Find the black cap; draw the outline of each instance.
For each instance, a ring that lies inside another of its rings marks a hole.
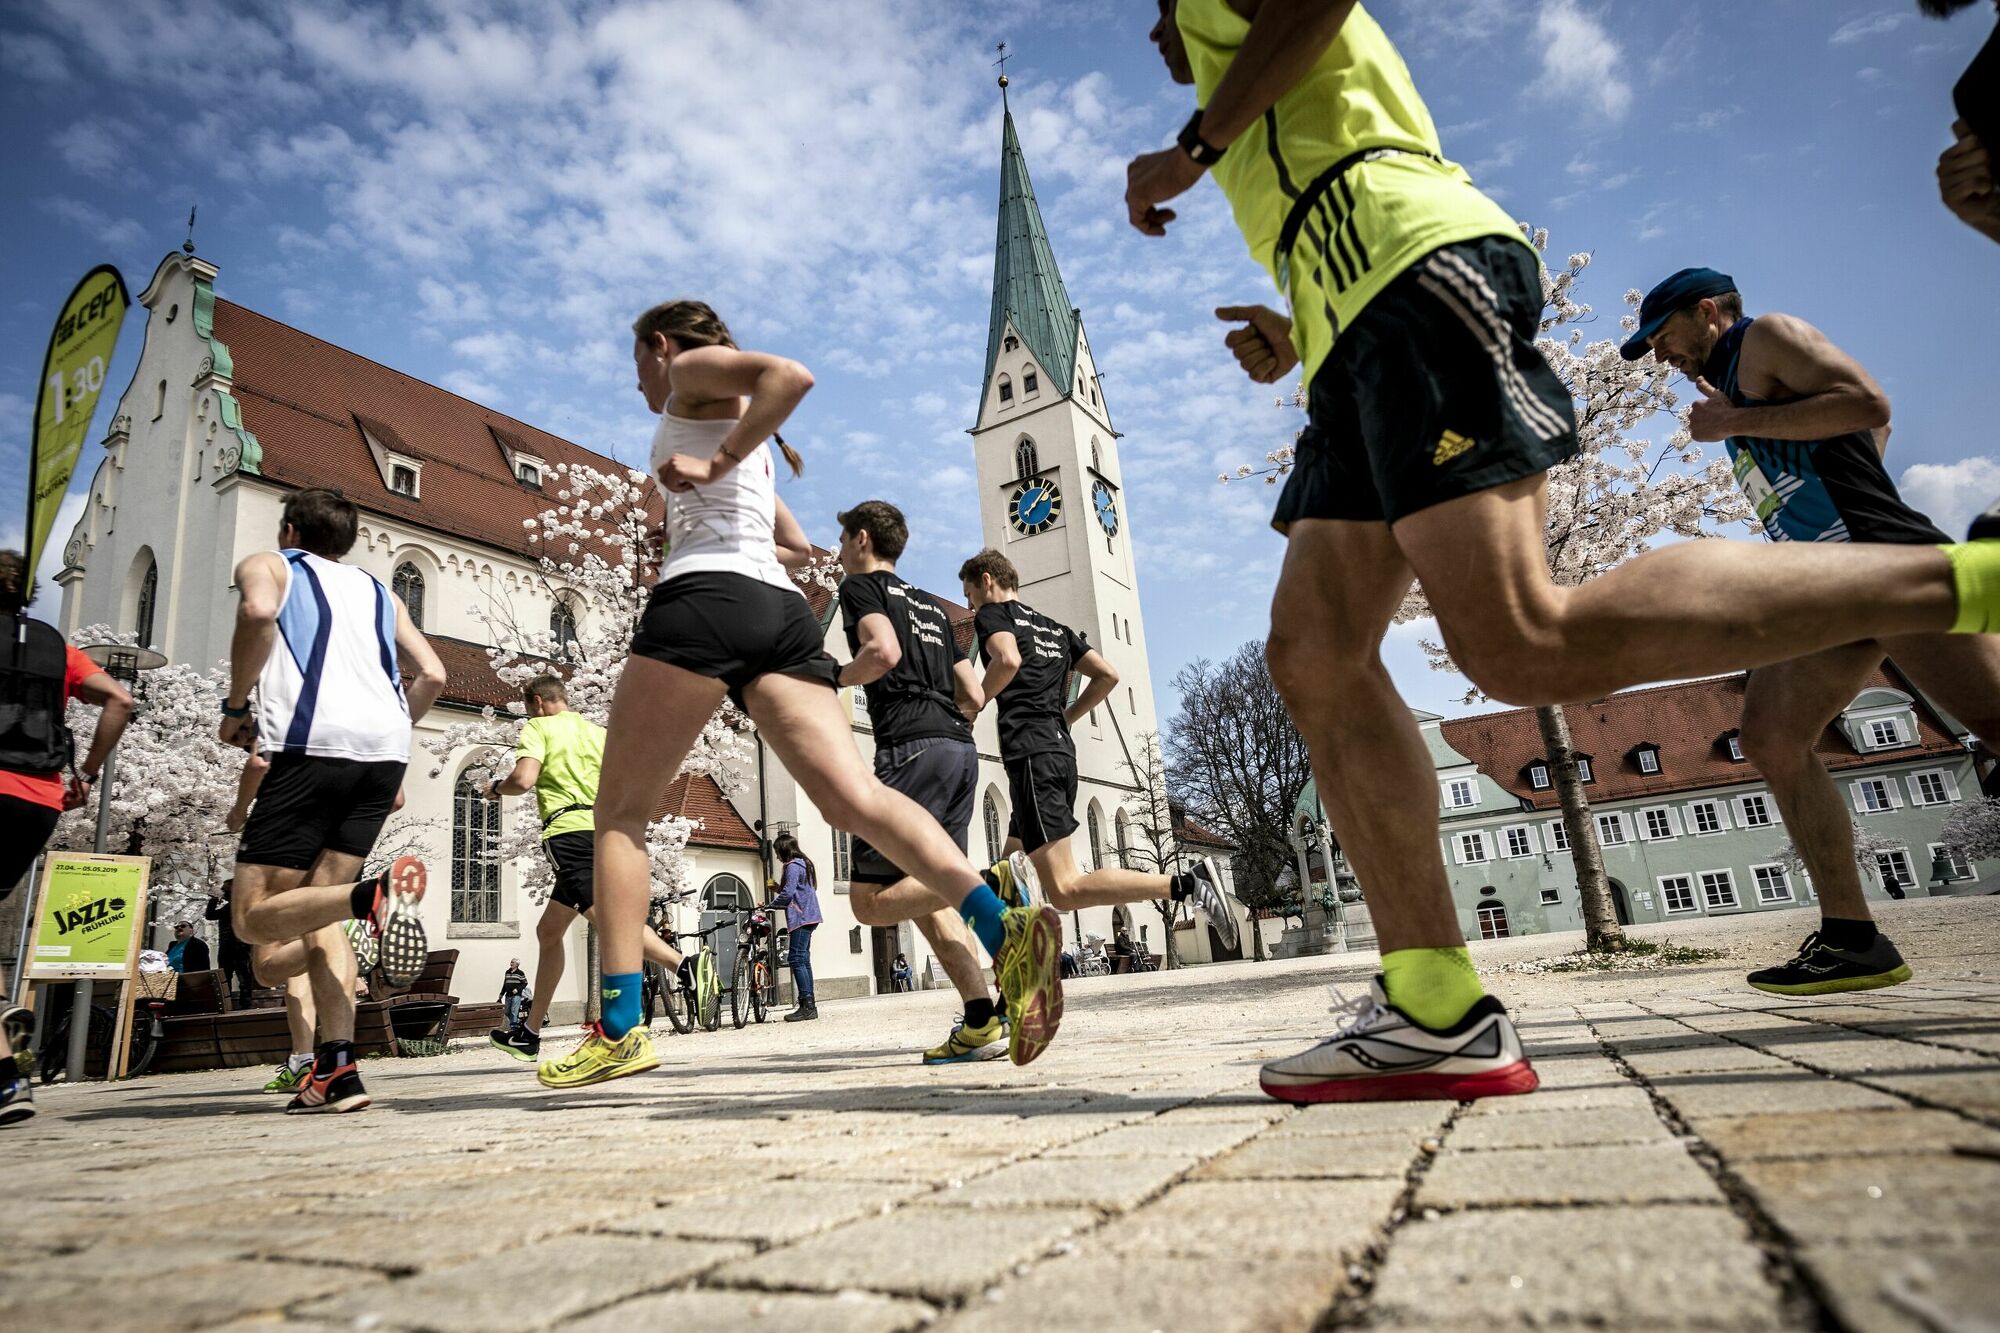
[[[1621,345],[1621,356],[1628,361],[1636,361],[1649,353],[1649,341],[1671,315],[1702,299],[1737,292],[1736,284],[1730,276],[1708,268],[1685,268],[1665,279],[1645,295],[1640,308],[1638,329]]]

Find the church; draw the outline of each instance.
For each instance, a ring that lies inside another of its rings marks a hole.
[[[336,487],[362,508],[361,535],[348,559],[399,592],[448,669],[449,685],[418,731],[399,824],[422,842],[432,878],[423,913],[433,947],[460,950],[455,988],[472,999],[496,993],[510,957],[532,964],[536,913],[517,868],[481,851],[500,826],[500,806],[473,790],[471,748],[433,774],[422,742],[490,706],[504,713],[519,702],[489,667],[487,613],[499,606],[514,623],[574,627],[581,610],[545,583],[524,526],[556,504],[542,487],[564,465],[621,466],[593,451],[215,295],[216,264],[180,251],[164,258],[138,300],[147,315],[140,363],[105,436],[83,514],[64,545],[60,629],[108,623],[180,662],[206,667],[227,656],[235,611],[231,571],[245,554],[272,548],[284,497],[295,488]],[[1078,726],[1078,858],[1090,869],[1141,849],[1133,769],[1158,721],[1117,441],[1081,316],[1065,291],[1011,115],[1003,106],[1001,177],[992,301],[981,394],[971,428],[984,541],[1017,565],[1023,600],[1083,633],[1120,671],[1117,692]],[[819,868],[824,921],[813,950],[820,999],[889,991],[892,959],[904,954],[923,985],[946,985],[915,928],[858,925],[846,901],[850,839],[829,827],[762,743],[737,782],[677,779],[664,810],[699,822],[686,853],[695,896],[675,910],[683,931],[750,902],[773,872],[768,847],[778,833],[791,830]],[[1010,811],[991,707],[977,724],[982,796],[968,842],[975,863],[998,859]],[[1069,947],[1122,925],[1159,955],[1165,923],[1148,905],[1074,913],[1064,921]],[[1184,910],[1174,932],[1178,954],[1191,962],[1223,957],[1211,929]],[[575,931],[555,1019],[576,1017],[586,976],[584,931]],[[832,597],[821,588],[808,595],[836,659],[849,656]],[[1177,820],[1182,845],[1226,859],[1226,843]],[[873,744],[861,691],[843,690],[864,756]],[[939,595],[963,647],[972,641],[971,610]]]

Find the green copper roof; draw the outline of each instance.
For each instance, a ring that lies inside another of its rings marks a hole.
[[[1079,317],[1067,294],[1049,242],[1010,111],[1003,112],[1003,149],[993,293],[984,381],[991,381],[1005,326],[1009,319],[1051,379],[1051,388],[1065,395],[1073,390]]]

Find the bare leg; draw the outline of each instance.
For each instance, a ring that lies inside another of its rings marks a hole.
[[[1412,579],[1389,531],[1380,524],[1306,519],[1292,523],[1266,651],[1273,679],[1309,748],[1319,796],[1362,885],[1383,953],[1412,948],[1459,948],[1464,944],[1439,846],[1435,769],[1416,722],[1379,659],[1380,642]]]
[[[526,1023],[529,1032],[540,1033],[566,967],[565,945],[567,933],[577,914],[571,907],[551,900],[545,906],[537,925],[538,959],[532,1000]]]
[[[1394,538],[1421,580],[1455,659],[1472,680],[1494,697],[1525,706],[1592,698],[1636,684],[1759,667],[1864,639],[1945,632],[1956,620],[1957,602],[1951,562],[1935,547],[1818,543],[1755,544],[1728,540],[1687,541],[1650,552],[1575,587],[1559,587],[1552,581],[1545,545],[1545,481],[1538,475],[1421,510],[1394,525]]]
[[[985,974],[969,929],[956,910],[941,905],[942,899],[913,878],[907,877],[887,886],[858,882],[851,884],[850,905],[858,922],[871,926],[891,926],[906,920],[914,921],[963,1000],[969,1003],[990,998]]]
[[[1063,912],[1099,907],[1167,899],[1171,893],[1171,879],[1168,875],[1109,868],[1084,873],[1079,870],[1068,835],[1028,854],[1049,904]]]
[[[305,1055],[316,1051],[316,1010],[310,985],[304,975],[302,965],[301,972],[285,979],[285,1008],[292,1054]],[[300,945],[300,954],[303,961],[304,947]]]
[[[1881,660],[1882,647],[1871,641],[1844,646],[1756,670],[1749,679],[1745,695],[1741,740],[1744,755],[1763,774],[1820,898],[1822,915],[1843,920],[1871,921],[1856,860],[1851,815],[1837,788],[1812,747],[1827,725],[1849,704]]]
[[[293,966],[294,955],[283,945],[301,943],[321,1040],[352,1040],[354,1022],[356,965],[353,952],[338,924],[350,917],[350,891],[363,859],[344,853],[322,852],[309,872],[259,865],[238,865],[233,918],[239,937],[253,944],[253,960],[261,978],[283,973]],[[279,934],[288,922],[312,920],[322,918],[290,934]],[[304,912],[290,911],[292,898],[307,904]]]
[[[2000,754],[2000,637],[1989,635],[1925,635],[1891,639],[1882,644],[1895,666],[1974,734],[1990,750]]]

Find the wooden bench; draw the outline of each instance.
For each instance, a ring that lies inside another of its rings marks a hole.
[[[252,993],[253,1008],[223,1011],[218,980],[216,1007],[205,1019],[211,1025],[213,1052],[204,1062],[165,1065],[156,1060],[155,1068],[251,1067],[281,1063],[292,1053],[281,988],[260,988]],[[453,1019],[446,1030],[457,1036],[458,999],[449,992],[459,950],[431,951],[423,970],[407,991],[381,999],[365,999],[357,1004],[355,1031],[356,1054],[374,1056],[395,1054],[392,1012],[403,1005],[438,1002],[451,1007]],[[194,1059],[192,1048],[186,1058]],[[486,1006],[469,1006],[478,1011]]]

